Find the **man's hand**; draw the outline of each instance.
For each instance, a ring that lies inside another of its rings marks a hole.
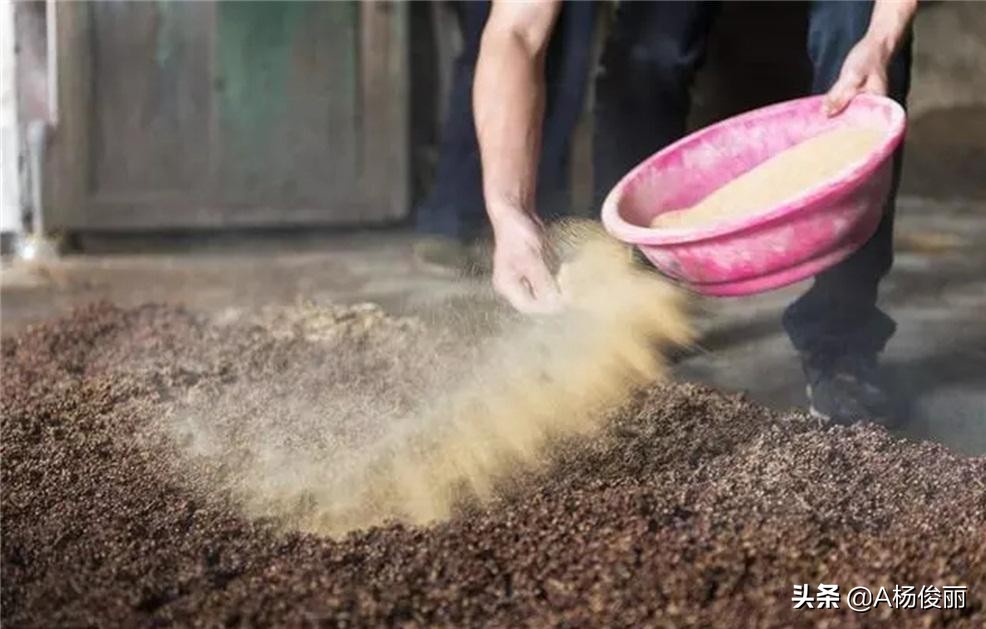
[[[501,220],[494,223],[496,245],[494,254],[493,283],[495,290],[510,302],[512,306],[521,312],[535,314],[545,314],[558,311],[562,305],[558,287],[544,259],[545,246],[542,227],[535,217],[520,211],[505,213]]]
[[[888,90],[887,68],[892,57],[907,32],[908,26],[917,8],[917,0],[876,0],[867,32],[846,57],[838,79],[826,95],[824,107],[827,114],[833,116],[843,111],[856,94],[867,93],[886,96]]]
[[[824,107],[827,115],[833,116],[843,111],[857,94],[866,93],[885,96],[888,89],[887,66],[891,55],[886,48],[873,38],[863,37],[849,53],[842,67],[839,78],[826,95]]]

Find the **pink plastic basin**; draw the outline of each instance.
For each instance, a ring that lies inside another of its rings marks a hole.
[[[701,293],[720,296],[735,296],[767,291],[807,278],[845,259],[871,237],[879,224],[891,181],[892,155],[904,135],[905,113],[898,104],[887,98],[860,94],[838,117],[830,118],[823,113],[821,97],[816,96],[780,103],[733,117],[692,134],[653,155],[625,176],[612,190],[603,204],[602,221],[608,231],[619,239],[637,246],[662,272]],[[884,137],[877,147],[863,159],[848,164],[840,174],[781,203],[745,217],[699,228],[649,228],[650,221],[660,213],[690,207],[718,188],[776,154],[800,142],[840,125],[851,125],[879,129]]]

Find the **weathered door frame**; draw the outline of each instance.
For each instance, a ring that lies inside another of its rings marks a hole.
[[[54,81],[57,117],[50,138],[46,158],[44,182],[47,226],[54,231],[156,229],[263,226],[271,224],[271,208],[243,207],[232,213],[208,206],[180,212],[171,211],[184,201],[169,195],[156,193],[139,201],[141,207],[156,211],[138,212],[133,200],[107,198],[94,194],[90,166],[90,122],[93,109],[91,4],[87,2],[52,2],[56,9],[57,39],[55,50],[57,74]],[[359,123],[363,140],[359,160],[362,167],[355,197],[333,209],[329,217],[324,207],[292,208],[291,222],[297,224],[357,225],[364,222],[370,208],[375,221],[397,220],[407,216],[410,202],[410,158],[408,62],[409,31],[408,6],[401,2],[371,0],[359,2]]]

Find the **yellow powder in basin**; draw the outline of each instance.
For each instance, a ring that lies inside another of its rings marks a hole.
[[[804,141],[774,156],[716,190],[695,205],[688,208],[663,213],[652,219],[651,228],[681,228],[706,226],[755,214],[798,195],[802,191],[830,179],[851,164],[864,158],[882,139],[882,133],[873,129],[846,126],[829,131]]]

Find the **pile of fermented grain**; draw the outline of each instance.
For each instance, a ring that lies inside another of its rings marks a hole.
[[[738,219],[761,212],[795,196],[799,193],[831,179],[852,164],[857,163],[873,150],[883,137],[878,130],[854,126],[842,126],[815,136],[779,153],[713,192],[692,207],[661,213],[652,220],[651,228],[695,228]]]
[[[124,310],[103,304],[30,329],[2,344],[3,373],[0,412],[3,523],[0,604],[3,626],[227,626],[532,625],[791,626],[824,622],[837,627],[892,622],[927,626],[982,627],[986,619],[986,459],[962,459],[935,445],[905,442],[872,427],[824,430],[801,413],[776,414],[742,400],[694,386],[653,385],[609,415],[594,438],[562,438],[543,464],[495,490],[492,502],[459,510],[446,522],[426,527],[387,524],[341,538],[285,531],[281,520],[247,516],[239,490],[247,467],[306,477],[290,456],[332,467],[341,444],[363,444],[418,400],[410,393],[428,382],[447,346],[432,343],[422,326],[389,319],[374,309],[308,309],[309,315],[281,317],[275,329],[239,321],[219,325],[166,305]],[[883,586],[964,585],[969,589],[964,610],[854,613],[847,610],[793,610],[791,600],[794,583]]]

